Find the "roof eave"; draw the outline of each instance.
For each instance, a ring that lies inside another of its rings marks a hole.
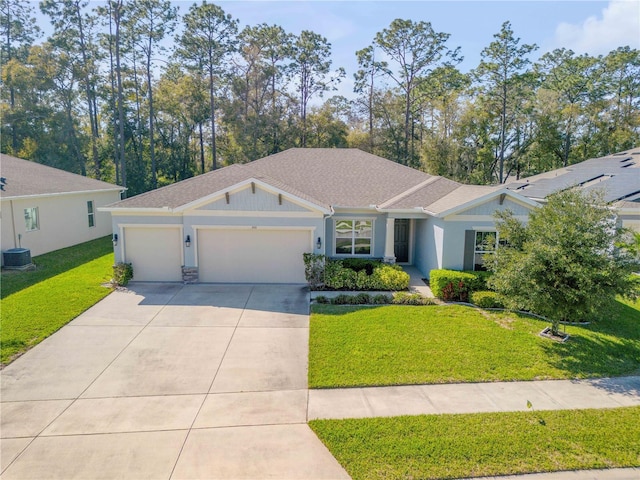
[[[103,193],[117,191],[121,193],[127,190],[126,188],[120,187],[113,188],[97,189],[87,190],[71,191],[65,192],[61,192],[38,194],[24,195],[4,196],[0,197],[0,200],[11,200],[30,199],[37,198],[54,197],[66,195],[75,195],[95,193]]]
[[[516,193],[506,188],[502,188],[486,194],[467,202],[461,204],[434,215],[440,218],[447,217],[484,203],[495,196],[499,196],[503,194],[518,200],[528,206],[535,208],[539,207],[540,204],[522,195]]]
[[[131,215],[140,214],[167,213],[176,213],[173,208],[167,207],[155,207],[151,208],[139,207],[115,207],[105,206],[103,207],[98,207],[97,210],[101,212],[118,213]]]

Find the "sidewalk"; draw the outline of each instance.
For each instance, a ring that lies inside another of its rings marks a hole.
[[[585,380],[563,380],[427,385],[309,390],[308,419],[330,419],[384,417],[405,415],[472,413],[527,410],[528,400],[536,411],[596,408],[614,408],[640,405],[640,376]],[[472,480],[640,480],[640,468],[619,468],[614,469],[571,471],[492,477],[475,478]]]
[[[640,468],[619,468],[617,469],[587,470],[543,473],[494,477],[475,477],[471,480],[636,480],[640,479]]]
[[[405,415],[469,413],[509,411],[526,411],[528,400],[535,411],[598,408],[612,408],[640,405],[640,376],[585,380],[559,380],[537,381],[426,385],[309,390],[308,419],[330,419],[384,417]]]

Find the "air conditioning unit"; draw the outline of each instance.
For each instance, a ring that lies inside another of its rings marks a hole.
[[[13,248],[3,252],[4,268],[9,269],[26,269],[32,266],[30,249],[22,248]]]

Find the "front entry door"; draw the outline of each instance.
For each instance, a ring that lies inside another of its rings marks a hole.
[[[407,263],[409,260],[409,241],[410,219],[396,219],[394,223],[394,252],[397,263]]]

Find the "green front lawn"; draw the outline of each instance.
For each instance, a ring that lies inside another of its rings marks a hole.
[[[38,269],[30,272],[2,271],[2,297],[0,327],[0,364],[5,365],[18,355],[40,342],[110,293],[111,289],[102,286],[103,282],[108,282],[112,275],[112,266],[114,261],[110,236],[33,258]]]
[[[534,472],[640,466],[640,406],[605,410],[589,410],[493,413],[454,415],[440,415],[338,420],[316,420],[309,422],[312,428],[353,479],[425,479],[504,475]]]
[[[549,323],[522,315],[504,312],[491,313],[464,306],[440,306],[420,307],[404,306],[354,307],[315,305],[312,310],[310,329],[309,386],[316,388],[466,382],[477,382],[615,376],[636,373],[640,370],[640,303],[620,303],[600,321],[588,326],[569,326],[565,329],[572,335],[568,343],[561,344],[539,337],[538,333]]]

